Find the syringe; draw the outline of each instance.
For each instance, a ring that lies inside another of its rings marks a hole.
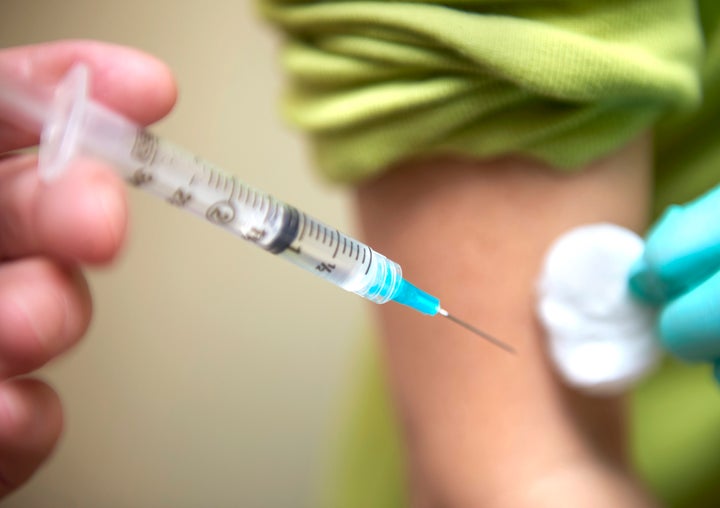
[[[379,304],[394,300],[424,314],[444,316],[507,351],[515,352],[511,346],[460,320],[441,307],[439,299],[407,282],[398,264],[356,240],[294,208],[244,184],[201,159],[161,139],[138,125],[89,98],[88,93],[89,72],[84,65],[75,65],[50,95],[37,90],[29,90],[0,75],[0,118],[31,132],[40,133],[39,166],[40,175],[46,182],[56,178],[73,158],[82,153],[108,161],[126,181],[235,234],[345,289]]]

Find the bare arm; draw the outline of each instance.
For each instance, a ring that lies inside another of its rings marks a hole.
[[[649,503],[635,483],[626,461],[624,401],[619,398],[587,399],[564,388],[554,376],[544,353],[543,334],[534,317],[534,285],[546,247],[561,233],[577,225],[607,220],[640,231],[646,226],[650,183],[650,142],[645,138],[573,175],[565,175],[534,162],[512,158],[488,161],[447,158],[408,162],[359,189],[356,199],[368,243],[400,263],[410,281],[440,297],[445,308],[515,346],[520,354],[512,356],[440,318],[428,318],[396,305],[380,306],[378,312],[389,379],[407,447],[412,496],[415,506],[469,507],[576,506],[580,498],[588,506],[643,506]]]

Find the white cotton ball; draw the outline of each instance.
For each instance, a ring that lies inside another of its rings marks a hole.
[[[538,315],[546,331],[550,355],[558,371],[568,384],[585,392],[602,395],[616,394],[625,390],[653,369],[660,357],[660,348],[654,333],[655,323],[655,310],[632,299],[627,286],[628,273],[634,261],[642,255],[644,241],[633,232],[612,224],[591,224],[572,229],[556,240],[547,253],[538,284]]]

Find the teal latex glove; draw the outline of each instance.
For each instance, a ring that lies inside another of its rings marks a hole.
[[[662,344],[672,354],[686,361],[713,363],[716,378],[720,381],[720,186],[684,206],[673,206],[669,208],[648,234],[644,255],[635,264],[631,271],[629,282],[632,292],[642,300],[662,307],[659,319],[658,330]]]

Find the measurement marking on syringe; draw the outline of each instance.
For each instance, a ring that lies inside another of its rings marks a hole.
[[[346,251],[347,241],[346,237],[343,237],[343,249],[342,253],[345,254]]]
[[[327,229],[325,226],[323,229],[323,238],[322,243],[325,244],[327,237]]]
[[[356,256],[355,257],[356,261],[359,260],[360,249],[360,245],[358,245],[358,248],[356,252]]]
[[[330,236],[330,242],[328,246],[330,248],[332,248],[333,245],[335,240],[335,231],[331,231]]]
[[[367,248],[363,248],[363,257],[361,263],[362,264],[364,264],[366,259]]]
[[[270,207],[270,212],[268,216],[268,222],[270,222],[274,221],[277,216],[279,212],[280,206],[276,203],[275,202],[271,208]]]
[[[310,226],[309,237],[312,238],[315,225],[315,222],[312,220],[310,220]]]
[[[231,177],[230,179],[231,183],[231,190],[229,196],[228,201],[231,201],[236,191],[237,185],[237,181],[235,177]]]
[[[372,249],[369,249],[369,260],[365,273],[365,275],[367,275],[372,264],[372,259],[373,253]]]
[[[340,240],[340,234],[338,230],[334,231],[337,233],[338,239],[336,247],[333,255],[333,259],[336,258],[339,249],[340,243],[339,238]]]
[[[306,215],[304,214],[301,215],[302,219],[302,224],[300,234],[298,238],[298,241],[301,241],[303,239],[305,231],[307,221],[306,219]]]

